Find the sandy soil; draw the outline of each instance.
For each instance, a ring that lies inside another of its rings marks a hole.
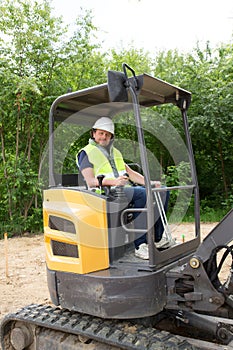
[[[0,321],[5,314],[16,311],[18,309],[26,305],[33,303],[50,303],[50,298],[47,287],[43,235],[38,235],[33,237],[27,236],[9,239],[6,241],[0,241]],[[206,236],[216,224],[202,224],[201,229],[202,239]],[[187,239],[191,233],[191,225],[187,224],[188,225],[180,225],[179,232],[185,232],[185,239]],[[228,270],[229,266],[225,268]]]
[[[0,241],[0,319],[7,313],[15,311],[25,305],[33,303],[48,303],[50,298],[47,287],[44,250],[43,235],[37,235],[39,236],[27,237],[20,237],[8,239],[6,245],[6,241]]]

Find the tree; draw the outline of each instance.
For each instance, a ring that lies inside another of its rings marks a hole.
[[[0,68],[0,80],[2,88],[0,94],[0,132],[2,156],[3,161],[0,170],[3,180],[0,185],[1,197],[0,201],[1,207],[0,214],[3,230],[16,230],[21,231],[38,229],[41,224],[41,197],[38,176],[42,153],[48,138],[48,117],[50,105],[57,96],[66,92],[68,87],[73,84],[76,89],[82,85],[80,81],[89,79],[90,70],[80,71],[80,67],[88,66],[92,57],[92,51],[97,45],[89,45],[91,32],[94,28],[91,23],[91,16],[81,14],[76,24],[76,31],[72,37],[66,38],[67,28],[62,23],[62,18],[52,17],[50,3],[45,0],[40,2],[25,0],[2,0],[0,7],[0,31],[1,35]],[[75,86],[77,82],[73,69],[80,73],[78,79],[80,86]],[[6,223],[5,217],[10,218]]]
[[[200,50],[198,46],[190,53],[186,54],[181,54],[176,51],[159,52],[155,59],[154,74],[160,78],[186,89],[192,93],[192,102],[188,112],[190,129],[197,167],[198,177],[200,188],[201,200],[208,199],[211,206],[221,207],[221,202],[229,196],[229,192],[232,191],[232,144],[228,142],[232,138],[233,130],[233,121],[231,107],[233,102],[232,95],[232,51],[233,47],[230,43],[211,50],[210,44],[207,42],[205,50]],[[162,113],[182,133],[180,128],[182,124],[176,113],[172,110],[166,107]]]
[[[4,180],[1,184],[2,201],[11,221],[20,219],[25,223],[33,204],[35,210],[38,197],[38,174],[37,170],[40,160],[40,151],[46,135],[45,126],[48,109],[47,105],[42,111],[39,106],[43,105],[51,79],[52,72],[54,65],[54,46],[58,41],[62,29],[56,23],[55,19],[50,17],[50,9],[47,2],[39,4],[26,1],[2,1],[0,9],[1,13],[0,26],[2,36],[1,65],[1,80],[6,91],[1,91],[1,136]]]
[[[233,116],[231,108],[233,102],[232,93],[232,73],[230,68],[232,65],[232,45],[222,46],[212,51],[208,45],[205,52],[196,49],[197,57],[189,56],[188,60],[189,66],[190,89],[194,91],[190,117],[192,139],[194,144],[201,187],[202,198],[208,197],[213,199],[214,196],[220,198],[223,192],[226,199],[231,189],[232,181],[231,168],[232,170],[232,144],[228,142],[232,138],[233,132]]]

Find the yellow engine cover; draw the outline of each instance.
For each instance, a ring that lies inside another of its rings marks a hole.
[[[46,251],[46,262],[49,269],[54,270],[82,274],[105,269],[109,267],[108,236],[106,205],[106,200],[87,191],[80,191],[73,189],[57,188],[53,188],[44,191],[43,211],[44,221],[44,232]]]

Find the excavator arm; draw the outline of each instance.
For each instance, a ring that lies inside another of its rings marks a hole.
[[[203,241],[197,250],[185,265],[176,267],[167,272],[167,282],[168,290],[166,310],[169,310],[177,322],[190,326],[215,338],[222,343],[227,344],[233,339],[233,323],[232,319],[233,313],[233,303],[232,250],[233,246],[228,245],[232,241],[233,235],[232,229],[233,215],[232,209],[213,230],[208,235]],[[229,275],[226,281],[221,281],[219,274],[226,259],[229,254],[231,255],[231,266]],[[221,250],[225,251],[223,254]],[[220,256],[217,256],[218,252]]]
[[[208,260],[209,260],[213,250],[220,246],[229,244],[233,239],[233,225],[232,227],[233,219],[233,209],[231,209],[228,213],[222,220],[208,235],[203,241],[201,245],[200,245],[195,253],[196,258],[204,263]]]

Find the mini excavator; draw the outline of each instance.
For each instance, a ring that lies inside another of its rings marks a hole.
[[[229,212],[205,238],[201,241],[198,185],[187,115],[187,111],[191,102],[191,93],[147,74],[136,75],[133,69],[124,62],[122,72],[108,71],[107,83],[59,96],[51,106],[49,120],[48,186],[43,190],[43,208],[44,234],[48,288],[53,305],[34,304],[26,306],[14,313],[6,315],[1,323],[1,345],[3,350],[94,349],[125,349],[134,350],[175,349],[179,350],[198,349],[233,349],[233,269],[231,260],[228,279],[221,281],[220,270],[228,257],[232,260],[233,210]],[[86,134],[97,119],[103,116],[112,117],[117,126],[118,118],[122,123],[131,118],[137,138],[137,149],[132,152],[138,155],[141,170],[144,176],[147,199],[146,207],[137,210],[146,211],[149,260],[142,260],[135,257],[133,241],[140,232],[135,232],[132,217],[135,209],[126,202],[121,188],[103,188],[99,179],[99,187],[95,189],[88,188],[78,172],[66,173],[67,154]],[[151,127],[158,116],[152,113],[164,105],[175,108],[183,126],[184,141],[190,172],[189,180],[170,186],[152,189],[151,182],[151,155],[146,151],[144,115],[147,110],[154,111],[146,115],[146,126]],[[154,243],[154,210],[155,200],[162,191],[190,194],[195,221],[193,237],[161,249]]]

